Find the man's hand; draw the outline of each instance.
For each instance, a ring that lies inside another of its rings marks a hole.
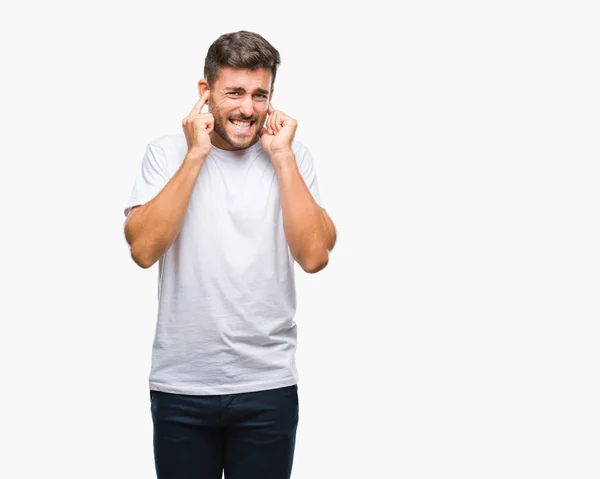
[[[276,161],[276,159],[279,155],[283,156],[292,153],[292,144],[298,124],[296,120],[292,118],[280,111],[275,110],[271,104],[269,104],[268,111],[268,117],[260,133],[262,145],[269,155],[272,161]]]
[[[209,90],[207,90],[198,101],[192,109],[187,117],[182,121],[182,125],[186,138],[188,146],[188,151],[186,159],[195,163],[204,161],[208,155],[212,147],[210,136],[214,127],[214,117],[210,112],[202,113],[203,108],[207,102],[209,97]]]

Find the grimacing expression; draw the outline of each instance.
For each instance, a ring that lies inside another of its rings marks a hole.
[[[271,69],[263,68],[255,70],[240,69],[229,67],[220,67],[215,84],[210,87],[209,110],[214,116],[214,132],[221,138],[215,138],[215,145],[223,149],[234,150],[247,148],[258,141],[260,130],[266,119],[268,106],[271,94]]]

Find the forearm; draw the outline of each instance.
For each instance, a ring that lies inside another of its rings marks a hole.
[[[275,167],[279,184],[284,230],[291,253],[294,258],[306,272],[313,273],[322,269],[328,264],[329,252],[335,242],[335,230],[331,221],[322,208],[315,202],[298,169],[293,153],[289,153],[273,162]]]
[[[202,163],[184,161],[180,168],[155,198],[143,205],[131,211],[126,221],[125,228],[126,239],[130,246],[131,256],[136,263],[143,268],[150,268],[168,249],[172,245],[180,230]]]

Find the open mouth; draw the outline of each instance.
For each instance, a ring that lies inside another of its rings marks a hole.
[[[254,125],[255,121],[251,120],[248,120],[230,119],[230,123],[233,124],[234,128],[238,131],[242,132],[246,132],[250,130],[253,125]]]

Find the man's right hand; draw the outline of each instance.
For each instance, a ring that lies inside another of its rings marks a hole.
[[[209,112],[202,113],[202,110],[208,101],[209,95],[209,90],[207,90],[192,109],[187,117],[182,121],[182,125],[186,138],[188,146],[187,160],[195,162],[203,162],[208,155],[212,147],[210,136],[214,127],[214,116]]]

